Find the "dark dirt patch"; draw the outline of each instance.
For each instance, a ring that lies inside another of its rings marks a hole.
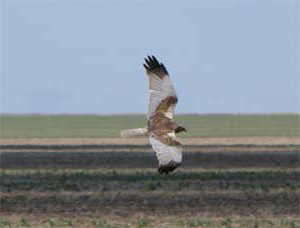
[[[1,152],[1,169],[61,169],[72,168],[81,169],[108,168],[113,169],[124,168],[128,169],[135,168],[156,168],[157,164],[156,156],[154,152],[116,152],[112,150],[108,152],[88,152],[83,149],[79,152],[77,147],[75,151],[69,148],[68,150],[61,152],[48,152],[43,150],[39,152]],[[183,152],[183,158],[182,169],[195,168],[204,168],[202,169],[215,168],[221,169],[228,168],[270,167],[279,168],[294,168],[299,167],[299,159],[300,151],[290,151],[289,148],[283,148],[279,151],[265,150],[267,151],[252,151],[253,147],[249,147],[250,151],[240,150],[231,151],[230,148],[225,148],[224,151],[211,151],[208,149],[202,149],[196,152]]]

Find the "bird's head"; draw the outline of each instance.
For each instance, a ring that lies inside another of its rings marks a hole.
[[[186,128],[182,126],[180,126],[175,129],[175,133],[176,133],[183,132],[181,131],[187,132]]]

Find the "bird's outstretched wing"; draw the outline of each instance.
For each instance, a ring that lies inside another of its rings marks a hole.
[[[143,64],[149,77],[149,103],[147,119],[149,120],[154,114],[158,112],[162,112],[168,117],[172,119],[173,115],[173,111],[178,101],[176,93],[169,75],[164,65],[158,62],[156,58],[153,55],[152,57],[148,56],[148,58],[145,58],[145,64]]]
[[[175,169],[181,164],[182,158],[182,146],[180,142],[176,140],[175,136],[173,137],[166,135],[162,137],[157,137],[156,135],[152,134],[149,137],[150,144],[151,144],[153,149],[156,153],[157,158],[159,162],[159,165],[158,172],[162,174],[167,174]]]

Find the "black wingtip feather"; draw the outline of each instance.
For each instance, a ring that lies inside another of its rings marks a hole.
[[[156,62],[157,64],[158,62],[158,61],[154,55],[152,55],[152,60]]]
[[[149,70],[148,66],[145,64],[143,64],[144,68],[147,70]]]
[[[146,59],[145,57],[145,63],[147,64],[143,64],[146,70],[147,70],[162,77],[164,76],[162,75],[168,75],[168,73],[165,66],[161,63],[160,64],[154,55],[150,56],[149,54]]]
[[[170,162],[169,163],[165,165],[159,166],[158,171],[161,174],[167,174],[171,172],[177,168],[179,166],[180,166],[181,163],[177,163],[177,162],[172,161]]]
[[[148,67],[150,67],[151,64],[150,59],[149,61],[146,57],[145,60],[145,61]]]

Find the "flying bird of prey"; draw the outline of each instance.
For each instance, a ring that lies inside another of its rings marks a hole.
[[[149,102],[147,118],[148,123],[147,126],[148,127],[121,131],[121,137],[142,136],[148,136],[153,149],[156,153],[157,158],[159,162],[158,172],[162,174],[171,172],[181,164],[182,160],[182,144],[177,139],[175,134],[183,131],[187,131],[184,127],[178,124],[173,121],[173,112],[178,100],[176,93],[167,70],[163,64],[158,62],[154,55],[145,59],[145,63],[143,65],[149,78]]]

